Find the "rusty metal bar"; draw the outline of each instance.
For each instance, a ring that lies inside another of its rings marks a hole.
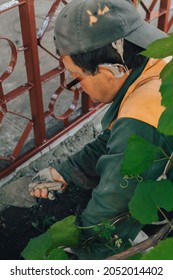
[[[19,0],[12,0],[10,1],[0,5],[0,14],[7,11],[20,5],[25,3],[26,1],[27,0],[23,1],[18,2],[20,1]]]
[[[145,20],[150,22],[151,21],[154,19],[158,18],[158,28],[166,32],[168,32],[173,23],[173,17],[172,17],[169,22],[169,15],[171,4],[171,0],[160,0],[160,4],[159,9],[160,10],[154,11],[153,10],[158,0],[153,0],[148,8],[144,2],[145,1],[140,1],[140,4],[146,13]],[[133,2],[136,6],[138,3],[138,1],[134,0],[133,1]]]
[[[85,114],[89,111],[90,111],[92,110],[94,106],[93,107],[93,103],[89,97],[86,93],[83,93],[82,96],[82,113]]]
[[[168,23],[167,28],[167,32],[168,32],[173,24],[173,16],[172,16]]]
[[[148,8],[145,4],[145,3],[142,2],[144,1],[140,1],[140,4],[143,8],[146,13],[146,18],[149,13],[150,13]]]
[[[11,158],[12,162],[13,161],[16,159],[20,152],[30,132],[33,126],[33,123],[30,121],[29,121],[24,130],[20,138],[20,139],[17,144],[10,158]]]
[[[154,8],[158,0],[154,0],[151,4],[149,8],[149,11],[152,11]]]
[[[7,68],[0,77],[0,81],[1,83],[10,76],[14,69],[17,61],[17,51],[16,47],[12,41],[7,38],[3,37],[0,36],[0,40],[4,40],[7,41],[10,47],[11,51],[11,58]]]
[[[35,17],[34,10],[34,1],[30,0],[24,4],[19,7],[19,11],[21,23],[26,23],[21,25],[21,28],[24,46],[27,46],[28,48],[24,53],[25,55],[26,69],[28,81],[29,83],[33,84],[33,88],[31,88],[29,92],[31,107],[32,117],[34,125],[34,134],[35,142],[36,146],[42,145],[46,140],[46,135],[44,119],[44,114],[42,94],[41,80],[40,73],[39,62],[37,42],[36,31]],[[19,0],[19,4],[23,2],[22,0]]]
[[[7,111],[7,108],[5,103],[5,99],[3,93],[2,83],[0,81],[0,122],[1,124],[2,120],[4,117]]]
[[[138,4],[138,0],[133,0],[132,3],[133,1],[134,5],[137,5]]]
[[[51,7],[45,19],[42,24],[37,33],[37,37],[39,40],[40,41],[45,33],[45,32],[47,29],[51,21],[53,16],[54,16],[55,12],[57,9],[59,5],[62,1],[60,0],[56,0]]]
[[[91,116],[104,106],[103,104],[100,104],[91,111],[87,113],[81,117],[78,118],[72,123],[67,127],[64,129],[63,129],[49,138],[47,142],[46,142],[41,146],[36,147],[25,153],[24,156],[18,158],[18,160],[13,162],[13,164],[8,166],[8,170],[7,168],[1,171],[0,176],[0,178],[2,178],[6,176],[16,169],[17,167],[21,165],[29,159],[34,156],[53,143],[58,139],[67,133],[72,129]],[[0,159],[10,159],[7,157],[1,157],[0,155]]]
[[[58,66],[58,67],[51,70],[47,72],[42,75],[41,76],[41,80],[42,84],[59,75],[64,72],[64,66],[63,68],[60,66]]]
[[[168,24],[169,12],[166,12],[170,10],[170,6],[171,2],[170,0],[164,1],[166,0],[162,0],[160,4],[160,11],[164,11],[164,13],[159,17],[158,22],[158,28],[162,29],[163,31],[168,32]]]
[[[27,91],[31,90],[33,87],[34,86],[29,83],[26,83],[22,85],[9,92],[5,95],[5,103],[6,103],[14,99]]]

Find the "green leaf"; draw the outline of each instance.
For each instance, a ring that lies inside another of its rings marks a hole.
[[[48,232],[44,232],[46,233],[40,235],[37,237],[31,239],[25,248],[22,252],[21,255],[25,258],[23,259],[30,260],[44,260],[46,255],[46,253],[49,247],[50,247],[51,241],[51,237],[49,233]]]
[[[112,232],[115,230],[115,225],[111,225],[113,224],[109,221],[107,220],[105,221],[101,224],[99,225],[95,225],[93,228],[93,230],[97,233],[98,233],[99,236],[102,237],[106,238],[108,241],[111,237]]]
[[[45,217],[44,222],[44,224],[43,222],[44,226],[51,226],[52,225],[57,221],[55,217]]]
[[[172,183],[168,180],[154,181],[148,180],[150,181],[145,181],[141,183],[139,183],[135,191],[135,194],[129,204],[129,208],[130,212],[134,218],[138,220],[141,224],[150,224],[150,223],[158,221],[158,209],[161,208],[166,209],[164,210],[171,211],[173,208],[173,187]]]
[[[134,135],[129,138],[128,142],[128,146],[125,152],[125,155],[123,161],[121,165],[120,170],[123,176],[128,175],[132,175],[134,176],[140,174],[147,169],[148,169],[153,162],[159,152],[159,148],[148,142],[143,138],[136,135]]]
[[[165,80],[168,84],[172,84],[172,80],[173,68],[173,59],[167,64],[166,65],[163,69],[160,74],[160,78],[163,80]]]
[[[76,218],[75,216],[69,216],[64,219],[55,223],[48,231],[41,235],[30,240],[28,244],[24,250],[22,251],[22,255],[25,259],[30,260],[42,260],[46,259],[49,255],[49,259],[55,257],[55,255],[60,253],[60,251],[56,248],[60,246],[67,247],[73,246],[78,244],[79,240],[80,231],[74,223]],[[55,251],[53,250],[56,249]]]
[[[47,255],[46,260],[68,260],[69,258],[67,253],[61,248],[57,248],[53,249],[53,250],[49,252],[48,257]]]
[[[53,226],[51,226],[49,230],[48,230],[51,236],[53,244],[57,246],[57,247],[62,246],[68,247],[77,245],[79,242],[80,229],[75,225],[75,223],[76,217],[72,215],[70,216],[69,216],[60,221],[56,222]]]
[[[100,226],[101,230],[100,237],[103,237],[107,239],[108,241],[111,237],[112,232],[115,230],[115,225],[112,225],[110,221],[104,221],[102,225]]]
[[[146,50],[141,52],[142,55],[152,58],[165,58],[165,57],[173,55],[173,35],[172,33],[169,37],[165,38],[159,39],[155,41],[151,44],[148,46]]]
[[[167,238],[167,239],[160,241],[158,245],[157,245],[150,251],[144,254],[141,260],[173,260],[173,238]]]
[[[167,83],[163,81],[160,88],[161,93],[162,97],[161,103],[164,107],[168,107],[172,106],[173,108],[173,82],[172,80],[172,85],[168,84]]]
[[[141,260],[142,256],[143,256],[142,253],[138,253],[132,256],[128,257],[128,260]]]
[[[173,60],[171,60],[164,68],[161,73],[160,76],[162,80],[162,84],[161,85],[160,90],[162,97],[162,99],[161,104],[166,107],[168,106],[172,106],[173,104]]]
[[[93,227],[93,231],[95,231],[95,232],[99,233],[101,230],[100,226],[96,225]]]
[[[171,107],[167,107],[162,114],[159,120],[158,128],[159,132],[163,133],[167,135],[173,135],[173,106],[169,106]]]

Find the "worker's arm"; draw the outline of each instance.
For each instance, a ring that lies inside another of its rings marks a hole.
[[[85,188],[93,188],[97,185],[99,181],[99,177],[96,171],[96,165],[98,160],[100,156],[107,153],[106,145],[109,138],[110,132],[111,131],[107,130],[102,134],[94,141],[86,145],[81,151],[70,157],[64,162],[60,164],[54,164],[54,167],[49,167],[42,170],[37,173],[33,179],[29,186],[29,190],[32,196],[52,199],[53,197],[49,191],[57,190],[60,191],[64,190],[68,185],[74,185],[78,187]]]
[[[97,139],[94,141],[86,145],[82,150],[70,157],[64,162],[60,164],[57,165],[56,170],[62,175],[66,182],[70,185],[74,185],[78,187],[87,189],[90,188],[94,188],[98,183],[100,179],[100,177],[96,170],[96,166],[98,161],[101,156],[107,154],[107,143],[109,139],[110,134],[110,130],[106,130],[103,134],[99,135]]]

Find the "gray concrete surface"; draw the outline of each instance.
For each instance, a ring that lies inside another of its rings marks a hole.
[[[82,149],[84,145],[94,140],[98,135],[101,131],[100,121],[107,109],[107,105],[104,108],[94,115],[93,115],[83,123],[79,125],[68,133],[68,134],[59,139],[54,143],[43,151],[38,155],[27,162],[8,177],[6,183],[4,178],[0,182],[0,212],[4,210],[7,206],[30,207],[35,204],[35,199],[31,198],[28,192],[28,185],[32,177],[40,170],[51,165],[52,167],[55,162],[61,163],[67,159],[67,157]]]

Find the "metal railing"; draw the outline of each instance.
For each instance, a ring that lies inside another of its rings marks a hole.
[[[65,74],[65,70],[63,64],[56,56],[54,51],[45,46],[44,37],[47,32],[56,12],[60,9],[67,3],[65,0],[57,0],[52,3],[39,28],[36,28],[34,0],[12,0],[0,5],[0,14],[6,14],[8,19],[8,11],[14,9],[18,9],[20,24],[20,29],[22,40],[22,46],[17,46],[16,42],[13,42],[11,38],[7,38],[6,34],[1,34],[0,39],[0,43],[4,41],[11,51],[9,64],[0,75],[0,122],[3,127],[7,116],[9,120],[17,118],[19,123],[23,121],[25,124],[20,130],[20,134],[13,148],[5,150],[4,154],[0,156],[0,179],[14,171],[20,165],[52,143],[91,115],[101,108],[104,104],[94,105],[85,93],[81,94],[82,89],[77,87],[75,91],[70,92],[72,100],[65,112],[61,112],[56,113],[56,106],[61,96],[66,98],[67,92],[64,88]],[[140,3],[145,12],[145,19],[151,22],[154,18],[158,18],[158,27],[164,31],[168,32],[173,22],[173,17],[169,20],[170,1],[162,0],[159,5],[159,9],[154,10],[159,1],[153,0],[148,9],[142,0]],[[24,66],[26,73],[26,79],[19,85],[13,89],[4,89],[5,83],[16,69],[18,58],[22,52],[24,59]],[[17,110],[10,109],[9,103],[14,101],[18,98],[21,98],[26,95],[29,101],[27,105],[27,110],[23,109],[21,113]],[[51,58],[55,63],[55,67],[41,73],[39,50],[41,50],[49,61]],[[43,87],[46,82],[50,86],[55,77],[57,81],[54,91],[46,95],[46,106],[44,106],[44,102],[45,95],[43,92]],[[59,125],[51,125],[47,126],[47,119],[56,120]],[[137,6],[137,1],[133,1]]]
[[[144,17],[146,21],[151,22],[155,19],[158,19],[157,27],[162,30],[168,33],[173,23],[173,15],[171,18],[170,16],[171,4],[171,0],[155,0],[151,1],[139,0],[133,0],[133,3],[136,5],[140,4],[144,11],[145,15]],[[150,4],[147,3],[150,2]]]

